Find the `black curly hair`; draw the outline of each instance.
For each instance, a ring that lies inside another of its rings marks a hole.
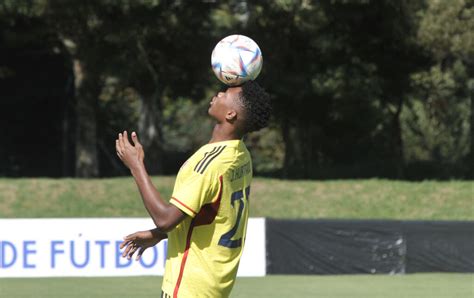
[[[244,128],[246,133],[257,131],[267,126],[271,115],[272,109],[271,101],[269,95],[257,82],[253,81],[248,81],[241,86],[242,90],[239,97],[241,103],[245,114],[245,126]]]

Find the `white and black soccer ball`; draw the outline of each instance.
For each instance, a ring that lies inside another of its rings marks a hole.
[[[212,68],[215,74],[220,81],[229,86],[238,86],[249,80],[255,80],[261,71],[263,60],[261,51],[257,43],[247,36],[241,35],[230,35],[219,41],[212,52],[211,59]]]

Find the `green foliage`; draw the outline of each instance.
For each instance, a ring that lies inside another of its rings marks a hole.
[[[405,156],[408,161],[430,161],[452,163],[460,162],[469,152],[470,106],[469,98],[458,95],[462,88],[459,84],[460,80],[456,80],[452,71],[442,71],[439,65],[435,65],[428,71],[414,74],[412,78],[415,89],[420,98],[412,101],[406,108],[402,116],[403,120],[405,144]],[[454,64],[459,68],[464,68],[459,64]]]
[[[419,12],[421,17],[420,28],[418,35],[420,43],[424,45],[426,49],[433,53],[435,60],[440,61],[450,56],[467,59],[469,59],[472,64],[474,55],[474,2],[471,0],[453,0],[449,1],[427,0],[427,9]]]
[[[412,74],[411,78],[413,99],[406,107],[402,115],[404,128],[405,154],[408,161],[422,161],[435,162],[441,164],[462,164],[470,152],[470,146],[472,142],[472,91],[470,87],[474,81],[474,54],[473,50],[474,30],[474,10],[472,1],[458,0],[448,1],[427,1],[427,8],[419,11],[420,23],[418,30],[418,42],[431,56],[431,62],[426,68]]]
[[[0,16],[4,18],[8,18],[20,16],[25,16],[29,17],[40,16],[44,13],[45,7],[46,9],[47,0],[38,0],[34,1],[28,0],[2,0],[0,7]]]
[[[209,106],[209,101],[204,100],[198,103],[194,103],[190,98],[167,98],[165,102],[163,115],[164,121],[163,130],[164,128],[164,136],[166,140],[166,149],[170,152],[175,151],[190,154],[190,150],[200,147],[208,142],[211,134],[212,122],[206,113]]]
[[[284,159],[285,145],[280,132],[277,127],[271,126],[251,134],[246,137],[245,142],[252,156],[254,171],[256,175],[269,174],[279,171],[283,167]]]

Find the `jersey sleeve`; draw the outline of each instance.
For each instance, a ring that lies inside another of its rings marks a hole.
[[[207,171],[202,174],[195,172],[184,179],[178,188],[174,189],[170,202],[182,211],[192,217],[195,217],[203,205],[210,203],[218,194],[220,185],[218,175],[213,171]]]

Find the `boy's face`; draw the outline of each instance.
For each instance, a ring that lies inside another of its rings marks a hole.
[[[241,108],[238,101],[239,101],[238,97],[240,92],[242,91],[242,87],[236,86],[238,87],[230,87],[224,92],[219,92],[212,98],[208,112],[210,116],[217,120],[218,123],[233,119],[241,112]]]

